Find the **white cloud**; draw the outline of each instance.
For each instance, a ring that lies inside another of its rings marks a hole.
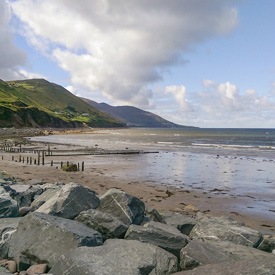
[[[233,7],[237,0],[194,0],[190,1],[174,0],[142,0],[136,1],[130,0],[99,0],[89,1],[59,0],[61,1],[49,0],[40,1],[30,0],[19,0],[10,2],[14,12],[22,22],[22,27],[29,42],[42,51],[54,56],[59,65],[66,71],[70,72],[72,85],[93,92],[102,92],[105,97],[116,102],[125,102],[141,106],[152,106],[152,92],[146,86],[161,80],[163,68],[182,62],[182,52],[187,50],[195,44],[203,41],[215,35],[223,34],[232,30],[238,22],[237,11]]]
[[[182,86],[169,86],[165,88],[165,92],[173,94],[173,95],[175,99],[177,104],[179,104],[180,108],[180,110],[184,112],[188,112],[193,110],[191,106],[186,97],[186,87]]]
[[[0,0],[0,55],[1,59],[0,64],[0,78],[4,80],[9,80],[13,79],[18,73],[18,66],[25,65],[27,60],[27,56],[25,52],[21,50],[15,45],[13,35],[9,27],[9,23],[11,16],[10,10],[9,6],[5,0]]]

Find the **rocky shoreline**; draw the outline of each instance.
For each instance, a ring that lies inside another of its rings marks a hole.
[[[0,172],[0,258],[0,274],[18,274],[22,275],[39,274],[67,275],[100,274],[275,274],[275,237],[271,235],[264,235],[258,231],[247,227],[243,224],[225,217],[215,217],[199,212],[194,218],[180,213],[170,212],[159,212],[155,209],[149,208],[139,198],[118,189],[110,189],[104,195],[100,196],[95,192],[76,183],[70,182],[65,184],[34,181],[28,184],[19,179]]]

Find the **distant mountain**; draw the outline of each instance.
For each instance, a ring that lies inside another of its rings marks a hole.
[[[51,83],[43,79],[30,79],[32,80],[12,81],[8,82],[0,81],[0,127],[82,127],[86,125],[93,127],[121,127],[125,125],[122,122],[96,109],[57,84]]]
[[[81,98],[95,108],[112,116],[118,119],[123,122],[129,127],[135,127],[158,128],[184,128],[190,126],[185,126],[176,124],[166,120],[157,115],[150,112],[145,111],[135,107],[129,106],[118,106],[114,107],[105,103],[98,103],[94,101],[85,98]]]

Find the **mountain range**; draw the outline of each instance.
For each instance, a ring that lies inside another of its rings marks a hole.
[[[105,103],[98,103],[94,101],[85,98],[81,98],[95,108],[118,119],[124,123],[129,127],[137,127],[160,128],[184,128],[188,126],[179,125],[172,122],[166,120],[159,116],[154,114],[132,106],[112,106]]]
[[[185,127],[166,120],[152,113],[130,106],[118,106],[114,107],[104,103],[100,103],[87,99],[77,97],[61,86],[47,81],[43,79],[29,79],[31,80],[9,81],[4,81],[0,80],[0,127],[69,127],[82,127],[86,126],[95,127],[142,127],[175,128]]]

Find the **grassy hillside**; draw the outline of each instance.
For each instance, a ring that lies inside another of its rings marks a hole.
[[[184,126],[176,124],[166,120],[161,117],[150,112],[145,111],[135,107],[129,106],[111,106],[105,103],[98,103],[94,101],[88,99],[82,98],[84,100],[92,106],[99,110],[111,115],[124,122],[127,126],[132,127],[137,127],[160,128],[181,128],[189,126]]]
[[[62,87],[53,83],[51,83],[43,79],[31,79],[33,80],[13,81],[5,82],[0,80],[0,127],[9,127],[13,126],[20,127],[48,127],[80,127],[86,124],[93,127],[120,127],[124,125],[117,119],[97,110]]]

